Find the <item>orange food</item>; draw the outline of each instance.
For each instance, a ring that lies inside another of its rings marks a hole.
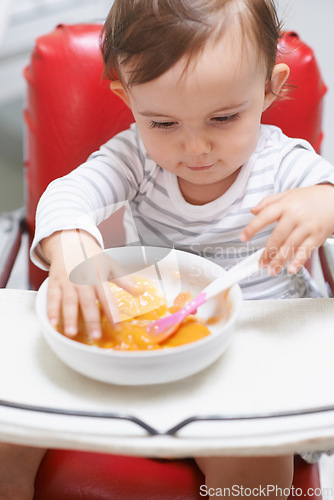
[[[103,311],[101,310],[102,337],[96,341],[88,338],[82,316],[79,322],[79,331],[75,339],[79,342],[104,348],[111,348],[117,350],[152,350],[178,346],[198,340],[210,334],[209,330],[202,320],[194,315],[188,316],[182,323],[177,331],[167,340],[158,344],[152,342],[146,330],[147,326],[154,321],[168,314],[173,313],[182,308],[192,297],[189,292],[182,292],[176,297],[172,306],[168,307],[165,299],[152,281],[136,277],[136,281],[146,290],[139,296],[135,297],[113,283],[109,283],[112,290],[120,311],[121,321],[115,325],[111,325]],[[57,330],[63,333],[61,325]]]

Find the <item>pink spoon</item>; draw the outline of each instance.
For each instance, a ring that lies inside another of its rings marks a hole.
[[[202,292],[193,299],[184,307],[180,310],[170,315],[153,322],[147,327],[147,331],[151,337],[151,341],[155,343],[161,343],[176,332],[182,321],[189,315],[195,312],[198,307],[214,296],[255,273],[259,270],[259,261],[264,249],[262,248],[257,251],[236,265],[205,287]]]

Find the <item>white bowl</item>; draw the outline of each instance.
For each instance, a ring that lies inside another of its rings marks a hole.
[[[238,316],[242,300],[240,286],[234,285],[229,292],[227,300],[223,300],[222,294],[217,296],[198,308],[198,314],[203,320],[213,316],[219,319],[210,326],[211,335],[199,340],[181,346],[150,351],[120,351],[82,344],[59,333],[52,327],[47,317],[47,296],[48,278],[41,285],[37,295],[36,310],[41,323],[44,336],[51,348],[62,361],[78,372],[91,378],[104,382],[122,385],[148,385],[175,381],[194,374],[205,368],[218,359],[225,350],[233,331],[233,326]],[[210,282],[225,272],[221,267],[199,256],[186,252],[155,247],[120,247],[104,251],[122,265],[127,272],[141,276],[146,276],[155,281],[160,288],[162,284],[167,299],[170,303],[181,290],[190,290],[194,297]],[[77,275],[77,281],[81,280]]]

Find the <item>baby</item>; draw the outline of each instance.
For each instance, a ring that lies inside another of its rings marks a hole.
[[[68,277],[67,263],[76,237],[88,256],[99,254],[104,243],[97,227],[112,211],[115,205],[128,202],[141,244],[181,249],[201,254],[227,268],[260,247],[266,247],[260,262],[270,273],[262,273],[242,284],[244,297],[255,299],[268,298],[309,297],[317,294],[303,265],[315,249],[334,232],[334,168],[315,153],[306,141],[288,138],[277,127],[261,125],[261,115],[279,95],[289,74],[288,65],[275,63],[280,28],[273,0],[115,0],[103,29],[101,45],[105,64],[105,76],[111,80],[110,88],[131,108],[135,122],[130,129],[114,137],[72,173],[51,183],[39,202],[35,237],[31,251],[32,260],[50,271],[48,310],[50,320],[56,325],[62,307],[66,335],[76,336],[78,311],[80,305],[90,336],[101,336],[97,298],[101,301],[110,321],[117,321],[117,309],[108,287],[72,284]],[[293,456],[272,457],[201,457],[196,460],[205,475],[208,488],[221,488],[236,485],[253,488],[270,484],[286,490],[291,486],[293,474]],[[43,450],[7,447],[0,449],[1,456],[6,456],[7,470],[1,473],[3,487],[9,492],[19,474],[22,487],[15,500],[32,498],[33,477]],[[117,280],[123,287],[136,293],[134,282]]]

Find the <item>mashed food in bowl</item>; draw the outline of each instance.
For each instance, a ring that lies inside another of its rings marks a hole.
[[[189,343],[210,335],[210,331],[204,322],[195,315],[189,315],[181,324],[177,331],[164,342],[158,343],[153,342],[148,334],[146,329],[148,325],[162,317],[175,312],[183,307],[192,297],[190,292],[181,292],[175,299],[173,305],[168,307],[166,300],[156,286],[154,282],[144,278],[136,277],[136,282],[141,285],[144,291],[141,295],[135,297],[113,283],[109,283],[120,311],[121,319],[119,323],[112,325],[101,308],[102,337],[94,341],[88,337],[82,316],[79,321],[79,331],[74,340],[85,344],[92,345],[108,349],[123,350],[149,350],[173,347]],[[58,329],[60,333],[64,334],[61,323]]]

